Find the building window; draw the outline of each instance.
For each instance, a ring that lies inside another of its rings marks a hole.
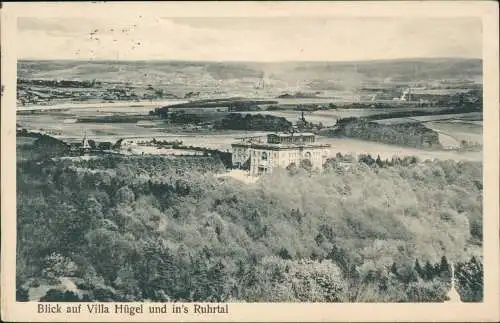
[[[305,154],[305,158],[307,159],[311,159],[311,153],[310,152],[306,152]]]
[[[262,152],[261,159],[263,160],[267,160],[268,157],[266,152]]]

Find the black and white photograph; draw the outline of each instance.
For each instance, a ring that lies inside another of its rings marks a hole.
[[[16,302],[34,302],[50,313],[49,302],[120,303],[120,314],[161,311],[163,303],[194,303],[194,313],[225,314],[233,303],[484,303],[484,281],[484,159],[483,114],[499,105],[487,107],[483,99],[484,36],[481,16],[361,16],[296,16],[169,15],[168,10],[144,13],[139,8],[124,15],[41,16],[20,14],[16,20],[16,46],[15,160],[15,278]],[[126,303],[153,304],[148,307],[132,307]],[[105,311],[105,305],[96,305],[88,310]]]

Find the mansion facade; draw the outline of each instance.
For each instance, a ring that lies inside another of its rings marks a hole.
[[[311,133],[277,133],[267,135],[267,138],[258,137],[248,138],[237,143],[232,144],[232,163],[234,168],[244,168],[249,169],[250,176],[257,176],[262,174],[269,173],[276,168],[285,168],[292,164],[299,166],[303,161],[308,161],[313,168],[321,168],[329,155],[330,145],[326,144],[319,144],[315,142],[315,135]]]

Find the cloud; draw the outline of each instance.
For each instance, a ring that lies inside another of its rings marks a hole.
[[[25,59],[112,59],[145,60],[151,59],[276,61],[285,60],[357,60],[414,57],[481,57],[481,21],[467,18],[420,19],[386,18],[343,18],[339,19],[285,18],[180,18],[172,19],[159,17],[148,19],[139,17],[114,17],[105,19],[61,18],[20,18],[18,22],[18,57]]]

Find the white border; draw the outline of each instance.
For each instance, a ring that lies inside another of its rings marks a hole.
[[[498,2],[458,1],[437,2],[272,2],[180,2],[146,3],[131,2],[123,3],[3,3],[1,15],[2,84],[6,86],[2,99],[1,118],[2,122],[1,133],[1,191],[2,221],[1,302],[2,320],[11,321],[152,321],[315,321],[500,321],[499,276],[499,124]],[[76,315],[36,314],[36,303],[15,303],[15,261],[16,257],[15,238],[16,229],[15,214],[16,205],[15,184],[15,146],[16,44],[16,16],[52,17],[130,15],[139,12],[144,16],[192,17],[325,16],[334,17],[356,16],[371,17],[393,16],[434,17],[481,17],[483,22],[484,148],[484,236],[485,302],[478,304],[327,304],[297,303],[293,304],[239,303],[230,304],[230,315],[142,315],[138,316],[118,315]]]

